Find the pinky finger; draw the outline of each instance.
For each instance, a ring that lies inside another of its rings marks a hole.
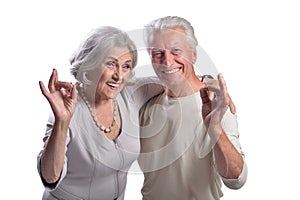
[[[232,114],[236,114],[236,109],[235,105],[232,100],[230,96],[228,94],[229,100],[229,107]]]

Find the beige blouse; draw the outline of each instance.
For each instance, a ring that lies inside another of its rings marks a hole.
[[[80,100],[77,105],[69,127],[66,145],[65,160],[63,169],[59,181],[54,185],[49,185],[44,182],[45,190],[43,197],[44,200],[62,199],[73,200],[85,199],[98,200],[112,200],[114,199],[123,200],[125,191],[127,171],[131,165],[136,159],[140,151],[139,128],[139,122],[138,113],[140,108],[149,98],[163,90],[162,86],[158,84],[158,78],[142,78],[138,79],[134,79],[132,83],[128,83],[117,98],[119,108],[122,121],[121,134],[117,137],[115,141],[110,140],[96,127],[87,107],[83,100]],[[53,115],[50,115],[47,125],[44,143],[46,144],[51,133],[54,120]],[[40,175],[40,159],[43,149],[38,156],[37,162]]]

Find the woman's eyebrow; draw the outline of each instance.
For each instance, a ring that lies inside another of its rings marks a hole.
[[[105,59],[111,59],[118,62],[118,59],[113,57],[108,57]]]

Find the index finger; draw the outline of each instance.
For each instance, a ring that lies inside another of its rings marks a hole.
[[[64,88],[69,91],[72,91],[74,87],[74,85],[72,83],[68,82],[61,81],[57,81],[55,84],[55,88],[58,90],[62,88]]]
[[[220,90],[220,85],[218,80],[213,79],[209,78],[205,78],[203,81],[203,83],[205,83],[207,89],[212,92],[219,92]]]
[[[210,100],[207,88],[204,88],[200,89],[200,94],[202,101],[203,104],[210,102]]]

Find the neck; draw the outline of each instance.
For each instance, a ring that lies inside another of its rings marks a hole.
[[[166,85],[165,91],[168,96],[171,97],[181,97],[188,96],[194,93],[199,92],[204,86],[205,88],[205,84],[199,80],[198,76],[194,75],[190,78],[190,79],[180,83],[172,85]]]
[[[98,95],[97,96],[96,88],[88,86],[81,88],[82,95],[86,97],[87,101],[96,109],[96,108],[105,106],[110,105],[113,103],[114,99],[112,99]]]
[[[101,107],[109,105],[113,105],[112,104],[114,101],[114,99],[110,99],[98,97],[95,97],[94,102],[95,108]]]
[[[117,102],[112,99],[106,99],[104,100],[100,98],[96,100],[94,98],[90,98],[85,95],[85,91],[82,87],[81,94],[81,95],[88,108],[93,119],[96,125],[99,129],[105,133],[110,133],[112,130],[116,122],[117,106]],[[89,103],[94,101],[94,104]],[[108,120],[111,119],[112,117],[112,120]],[[101,121],[98,120],[100,119]]]

